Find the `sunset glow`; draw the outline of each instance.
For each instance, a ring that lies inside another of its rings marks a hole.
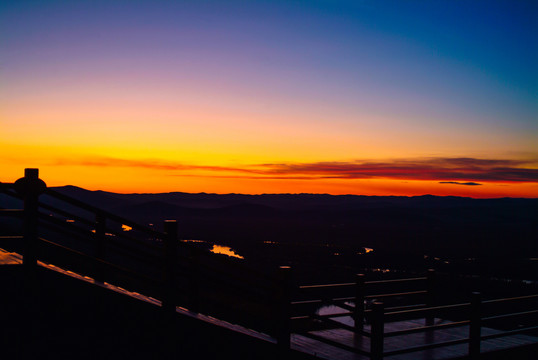
[[[13,1],[0,4],[0,182],[12,182],[23,175],[23,168],[36,167],[49,186],[70,185],[117,192],[312,193],[410,196],[428,194],[479,197],[538,197],[538,6],[532,2],[481,2],[317,1],[305,2],[283,1],[181,1],[76,1]]]

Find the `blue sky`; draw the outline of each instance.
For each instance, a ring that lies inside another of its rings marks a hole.
[[[0,1],[0,109],[3,132],[20,145],[52,144],[76,149],[76,143],[90,148],[97,137],[100,141],[98,155],[112,151],[130,157],[141,156],[135,145],[144,136],[150,144],[144,149],[150,158],[180,158],[207,163],[212,156],[218,164],[339,161],[420,157],[522,158],[536,160],[538,152],[538,2],[532,1],[142,1],[50,1]],[[43,136],[44,127],[61,129],[60,135]],[[218,129],[212,135],[204,129]]]

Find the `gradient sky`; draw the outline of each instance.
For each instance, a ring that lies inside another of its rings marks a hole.
[[[172,191],[230,193],[318,193],[384,195],[415,195],[428,194],[488,197],[513,196],[538,197],[538,1],[229,1],[18,1],[0,1],[0,181],[11,182],[22,176],[24,167],[38,167],[48,186],[72,184],[87,188],[123,192],[151,192]]]

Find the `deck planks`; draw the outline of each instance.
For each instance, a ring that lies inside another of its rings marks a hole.
[[[347,329],[336,328],[332,329],[312,331],[306,334],[293,334],[291,338],[292,348],[315,356],[322,359],[331,360],[365,360],[370,358],[330,344],[334,342],[365,351],[370,351],[370,338],[355,334]],[[402,349],[408,347],[462,339],[469,337],[469,325],[443,329],[437,329],[430,331],[384,338],[384,352]],[[404,354],[388,356],[384,359],[395,360],[445,360],[465,357],[468,353],[468,344],[464,343]],[[481,341],[481,353],[497,351],[538,343],[538,337],[522,334],[517,334],[504,337]],[[394,331],[424,326],[424,318],[415,320],[401,321],[385,324],[385,332]],[[482,335],[496,334],[502,331],[482,326]],[[447,323],[451,321],[435,318],[435,324]],[[349,319],[340,319],[344,323],[349,323]],[[364,330],[369,331],[370,327],[366,325]],[[312,338],[308,335],[314,335],[317,339]],[[326,339],[329,344],[322,340]]]

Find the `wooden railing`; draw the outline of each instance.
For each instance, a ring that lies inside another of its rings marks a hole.
[[[178,224],[176,220],[165,220],[162,232],[151,227],[142,225],[93,206],[49,188],[38,178],[38,169],[25,169],[25,176],[12,184],[0,183],[0,192],[22,201],[22,209],[0,209],[0,215],[20,217],[23,222],[22,235],[1,236],[2,244],[20,252],[23,256],[23,266],[28,274],[37,271],[37,260],[47,262],[102,282],[107,282],[161,300],[163,311],[174,312],[177,306],[240,324],[270,334],[285,345],[289,347],[289,332],[287,337],[289,317],[285,311],[288,303],[288,292],[281,290],[289,287],[289,274],[286,267],[269,274],[245,266],[239,261],[210,253],[188,243],[180,241],[178,237]],[[131,227],[129,232],[122,231],[122,224]]]
[[[292,320],[294,324],[292,331],[339,348],[366,356],[374,360],[390,356],[427,350],[461,344],[468,344],[468,354],[471,359],[478,359],[481,341],[534,331],[538,330],[538,325],[531,325],[484,335],[480,334],[483,324],[497,320],[507,320],[525,316],[535,316],[535,320],[530,324],[537,324],[536,316],[538,312],[538,294],[482,301],[480,293],[472,292],[470,302],[465,303],[444,305],[435,305],[435,271],[429,270],[426,276],[410,278],[373,281],[364,281],[364,275],[358,274],[354,283],[329,284],[298,286],[302,293],[318,290],[348,289],[354,292],[353,296],[330,297],[326,295],[290,302],[296,310]],[[459,327],[468,326],[468,336],[453,340],[406,347],[388,351],[384,350],[384,339],[416,333],[428,334],[436,330]],[[340,328],[353,332],[355,336],[367,338],[370,342],[370,349],[363,349],[347,345],[320,335],[314,331],[324,329],[323,325],[327,328]],[[422,283],[426,289],[404,292],[396,291],[372,294],[369,290],[373,285],[389,285],[411,283]],[[414,326],[406,329],[385,331],[385,323],[413,319],[424,319],[424,326]],[[386,307],[385,299],[411,297],[422,296],[424,303],[418,303]],[[519,303],[523,301],[533,302],[526,305],[531,310],[503,313],[497,305],[501,303]],[[346,311],[324,315],[317,314],[316,310],[325,305],[334,305]],[[467,319],[434,324],[434,318],[440,314],[449,318],[451,313],[457,318]],[[351,326],[333,319],[341,317],[351,317],[355,325]],[[309,314],[301,314],[299,308],[308,308]],[[368,331],[363,327],[366,321],[370,325]],[[485,317],[486,309],[489,314]]]

